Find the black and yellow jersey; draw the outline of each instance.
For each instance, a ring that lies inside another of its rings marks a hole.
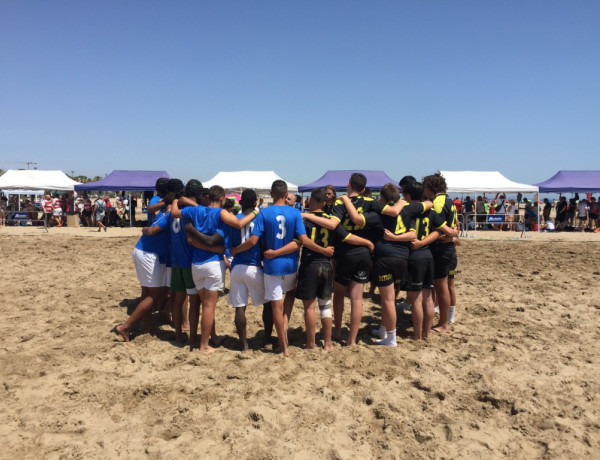
[[[458,226],[458,217],[456,207],[448,195],[443,193],[438,195],[434,198],[432,210],[441,217],[441,222],[436,229],[444,225],[454,229]],[[452,242],[446,243],[436,242],[436,244],[453,244]]]
[[[341,199],[336,200],[331,217],[338,220],[342,228],[347,232],[369,240],[373,242],[376,242],[381,232],[376,219],[365,219],[365,215],[371,213],[380,214],[383,208],[382,204],[372,198],[359,196],[349,197],[359,214],[363,215],[363,224],[359,225],[353,223],[349,215],[346,210],[344,203]],[[344,253],[351,250],[361,251],[368,250],[365,246],[355,246],[342,242],[338,247],[336,244],[336,253]]]
[[[421,241],[427,237],[433,231],[443,225],[440,215],[431,209],[422,212],[416,216],[411,227],[411,230],[415,231],[416,237],[417,240]],[[423,247],[410,252],[429,251],[429,246],[423,246]],[[421,205],[422,210],[422,204],[418,203],[414,204]]]
[[[419,203],[413,204],[406,204],[399,215],[394,217],[383,214],[380,216],[383,229],[386,229],[395,235],[401,235],[410,231],[416,216],[422,213],[424,209],[423,205]],[[375,257],[383,257],[392,256],[404,258],[408,258],[410,247],[410,242],[398,242],[390,241],[380,238],[375,242]]]
[[[340,225],[333,231],[327,229],[307,220],[304,220],[306,235],[314,242],[318,245],[325,248],[334,244],[334,240],[341,241],[349,235]],[[301,264],[319,261],[329,261],[330,259],[324,255],[313,251],[303,246],[300,260]],[[329,218],[330,216],[323,212],[313,212],[314,215],[325,218]]]

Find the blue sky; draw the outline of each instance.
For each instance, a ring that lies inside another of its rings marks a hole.
[[[300,184],[311,182],[329,169],[383,169],[395,180],[408,173],[419,177],[437,170],[498,170],[514,181],[529,183],[543,181],[560,169],[600,169],[600,1],[300,1],[47,1],[3,0],[0,4],[0,169],[24,168],[26,161],[37,162],[38,169],[59,169],[89,176],[104,175],[115,169],[164,169],[177,178],[206,180],[221,170],[276,170],[284,179]]]

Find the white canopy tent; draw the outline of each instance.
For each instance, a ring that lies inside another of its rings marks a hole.
[[[517,183],[510,180],[497,171],[440,171],[446,181],[449,194],[456,193],[468,193],[472,194],[481,193],[496,193],[500,192],[507,193],[539,193],[539,189],[537,186]]]
[[[518,183],[510,180],[497,171],[439,171],[446,180],[448,194],[507,193],[531,193],[536,194],[535,201],[539,196],[539,187],[537,186]],[[540,213],[538,209],[537,215],[538,223],[538,232],[540,229]],[[523,225],[523,234],[526,227]],[[469,231],[465,226],[465,232]]]
[[[74,186],[80,183],[71,179],[60,170],[7,170],[0,178],[0,190],[3,190],[9,194],[16,194],[21,195],[23,191],[27,194],[39,194],[45,190],[64,191],[74,191]],[[46,218],[44,218],[44,228],[47,232],[47,225]],[[20,196],[19,198],[19,211],[20,209]]]
[[[231,172],[220,172],[209,180],[203,182],[203,186],[208,188],[214,185],[219,185],[226,190],[234,191],[238,191],[249,188],[258,191],[269,191],[274,180],[284,180],[273,171],[233,171]],[[288,184],[288,191],[294,193],[298,193],[298,186],[288,181],[284,181]]]
[[[60,170],[7,170],[0,178],[0,189],[4,190],[11,189],[44,190],[73,191],[75,185],[80,183],[71,179]]]

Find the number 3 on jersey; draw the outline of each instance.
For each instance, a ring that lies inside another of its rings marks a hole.
[[[279,231],[275,235],[277,239],[284,239],[286,235],[286,231],[285,227],[286,221],[285,217],[283,215],[279,215],[275,218],[279,223],[278,227]]]

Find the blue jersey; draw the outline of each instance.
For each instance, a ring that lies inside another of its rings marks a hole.
[[[206,207],[199,205],[192,207],[186,207],[181,210],[182,217],[189,219],[197,230],[209,236],[218,233],[225,239],[223,229],[224,225],[221,220],[220,216],[221,208]],[[222,260],[222,255],[212,252],[199,249],[194,247],[192,253],[192,263],[199,265],[213,261],[218,261]]]
[[[152,205],[157,204],[161,199],[162,198],[157,195],[153,196],[148,205],[148,207]],[[155,216],[152,214],[149,212],[147,213],[148,217],[148,226],[151,226],[154,220],[155,220]],[[156,215],[157,218],[159,216],[157,215]]]
[[[182,268],[190,268],[192,261],[192,251],[193,247],[187,243],[187,235],[185,229],[185,225],[190,221],[185,218],[174,218],[170,216],[169,221],[169,225],[171,240],[171,250],[172,266]]]
[[[289,206],[272,206],[262,210],[254,221],[254,227],[251,234],[262,238],[263,243],[267,249],[278,249],[283,247],[289,243],[295,238],[306,233],[300,212],[296,209]],[[264,259],[264,272],[269,275],[284,275],[297,273],[299,251],[294,251],[293,253],[271,259]]]
[[[166,263],[169,252],[169,248],[170,244],[169,239],[169,231],[167,230],[170,213],[164,214],[160,213],[157,217],[155,221],[151,226],[153,227],[158,226],[164,230],[153,236],[142,235],[138,241],[135,247],[143,251],[157,254],[161,263]]]
[[[226,239],[228,247],[234,247],[238,246],[247,240],[251,234],[255,224],[253,220],[246,227],[239,229],[225,225],[224,228],[226,235]],[[231,266],[232,268],[239,264],[261,266],[261,254],[260,245],[256,245],[251,248],[234,256]],[[243,214],[238,214],[236,217],[240,220],[246,216]]]

